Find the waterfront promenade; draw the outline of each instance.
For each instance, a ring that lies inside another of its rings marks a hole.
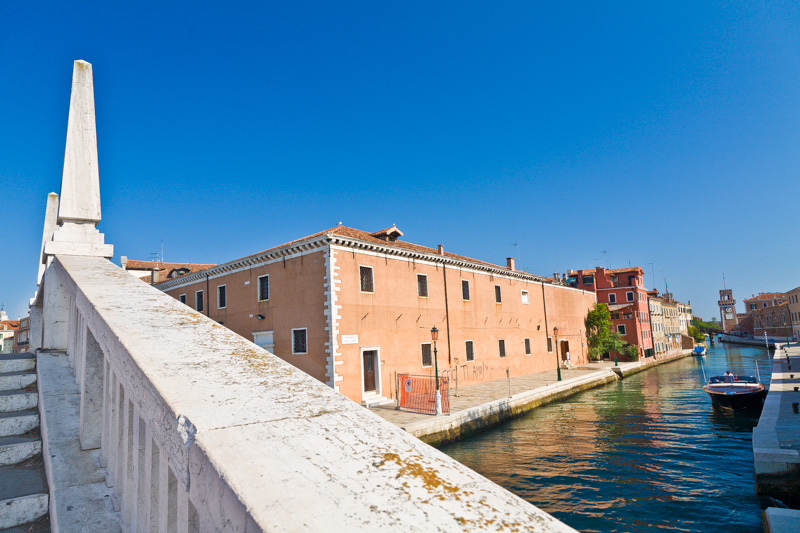
[[[556,369],[514,377],[507,379],[460,387],[457,393],[454,388],[450,397],[451,411],[449,415],[436,416],[395,409],[393,404],[370,408],[373,412],[427,443],[435,446],[459,440],[521,415],[537,407],[610,382],[615,381],[653,366],[676,360],[690,355],[690,349],[681,353],[657,359],[649,358],[634,362],[623,362],[617,366],[612,362],[595,362],[569,369],[561,369],[562,381],[558,381]]]
[[[756,483],[759,494],[771,496],[792,507],[800,505],[800,424],[798,409],[800,402],[800,346],[791,346],[787,349],[785,344],[779,344],[774,354],[770,387],[758,425],[753,432],[753,447]],[[774,533],[798,531],[798,519],[800,519],[800,510],[770,507],[765,512],[765,530]]]

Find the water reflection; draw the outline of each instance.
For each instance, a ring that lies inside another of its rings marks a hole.
[[[703,375],[719,375],[729,368],[735,373],[754,373],[756,360],[765,371],[768,356],[763,348],[715,346],[706,357],[684,359],[542,408],[486,434],[446,447],[443,451],[581,531],[591,532],[706,531],[760,531],[760,506],[754,490],[751,436],[758,414],[720,412],[711,408],[710,400],[702,390]]]

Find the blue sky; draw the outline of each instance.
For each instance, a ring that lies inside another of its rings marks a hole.
[[[670,289],[703,317],[715,316],[723,272],[738,301],[760,291],[786,290],[800,285],[797,206],[800,202],[800,7],[793,3],[671,2],[660,5],[508,2],[296,2],[235,3],[3,2],[0,6],[0,191],[4,247],[0,267],[0,298],[11,316],[24,315],[34,288],[46,193],[59,192],[73,59],[93,63],[103,212],[100,228],[119,255],[145,260],[163,244],[166,261],[224,262],[340,223],[370,231],[397,224],[407,240],[504,265],[507,256],[519,256],[518,265],[539,275],[598,265],[645,267],[647,285]]]

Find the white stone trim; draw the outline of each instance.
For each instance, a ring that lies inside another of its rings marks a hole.
[[[327,363],[326,376],[328,385],[339,393],[339,382],[343,380],[343,376],[338,373],[336,369],[337,365],[343,364],[342,355],[339,349],[339,325],[341,306],[337,304],[341,281],[338,278],[337,272],[339,268],[336,264],[336,255],[332,247],[326,246],[324,252],[325,263],[324,292],[325,298],[324,311],[329,339],[326,343]]]

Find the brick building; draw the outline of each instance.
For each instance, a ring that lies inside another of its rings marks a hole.
[[[597,294],[597,302],[608,304],[614,329],[623,336],[625,341],[640,348],[640,357],[654,356],[647,290],[644,285],[644,273],[640,266],[616,269],[607,269],[600,267],[589,270],[569,270],[567,279],[569,284],[581,290],[592,291]]]
[[[157,284],[158,288],[270,351],[357,402],[371,404],[395,397],[396,373],[432,375],[434,367],[430,329],[438,327],[438,365],[441,376],[456,378],[461,385],[506,378],[507,370],[512,376],[552,369],[569,354],[573,365],[588,361],[584,320],[595,301],[594,292],[572,288],[542,277],[515,270],[513,258],[503,267],[436,249],[405,242],[396,226],[370,233],[341,225],[258,253]]]

